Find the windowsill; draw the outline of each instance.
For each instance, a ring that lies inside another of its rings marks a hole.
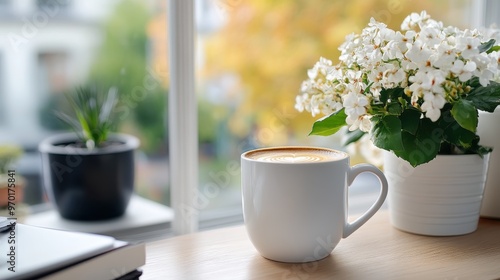
[[[171,236],[170,224],[174,216],[173,210],[168,207],[133,194],[126,212],[123,216],[115,219],[109,220],[90,222],[81,222],[68,220],[61,217],[55,209],[30,215],[25,218],[23,222],[24,224],[49,228],[101,234],[109,235],[121,240],[132,242],[144,242],[151,241]]]
[[[51,208],[47,210],[31,214],[24,218],[24,224],[57,229],[85,232],[109,235],[121,240],[132,242],[148,242],[174,236],[170,226],[174,216],[173,209],[150,200],[134,195],[131,200],[129,206],[125,215],[116,219],[93,222],[80,222],[67,220],[60,217],[56,210]],[[355,216],[365,212],[378,196],[378,180],[370,174],[362,174],[353,183],[349,190],[349,215]],[[243,216],[241,207],[236,207],[229,209],[225,209],[218,211],[209,211],[200,213],[200,230],[204,230],[230,226],[231,225],[243,224]],[[387,207],[384,203],[383,209]]]

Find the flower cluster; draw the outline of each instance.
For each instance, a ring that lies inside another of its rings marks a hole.
[[[322,58],[307,72],[309,79],[303,82],[301,92],[296,98],[296,110],[311,112],[313,116],[320,114],[329,115],[336,115],[337,121],[340,116],[344,117],[350,131],[373,132],[374,126],[386,116],[391,115],[401,120],[405,110],[412,110],[417,113],[411,115],[418,119],[426,118],[435,123],[442,119],[444,112],[450,111],[461,126],[474,132],[476,124],[465,124],[466,113],[459,117],[457,112],[464,106],[473,105],[477,116],[477,109],[496,107],[497,102],[483,98],[479,99],[474,91],[479,88],[488,88],[499,78],[500,68],[500,56],[499,47],[494,45],[500,35],[497,31],[480,32],[476,30],[463,30],[451,26],[445,27],[443,23],[432,19],[424,10],[421,14],[413,13],[404,20],[399,31],[393,30],[372,18],[366,28],[359,34],[349,34],[339,49],[341,53],[338,64],[334,65],[330,59]],[[476,96],[475,100],[466,97],[471,94]],[[449,107],[457,105],[454,111]],[[397,149],[382,147],[392,151]],[[476,104],[481,102],[490,104]]]

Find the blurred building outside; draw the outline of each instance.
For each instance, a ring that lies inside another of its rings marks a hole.
[[[0,6],[0,142],[12,142],[22,145],[26,152],[18,165],[18,172],[28,179],[26,199],[29,204],[41,203],[42,193],[39,180],[41,167],[37,149],[38,143],[52,132],[42,126],[40,120],[42,110],[55,94],[60,94],[85,81],[88,75],[93,58],[102,40],[99,26],[109,16],[115,1],[81,0],[1,0]]]
[[[38,152],[38,143],[46,137],[66,128],[53,116],[53,111],[60,108],[60,101],[63,94],[95,77],[92,68],[106,39],[104,27],[113,15],[120,4],[127,5],[131,3],[144,5],[151,18],[150,22],[141,27],[148,38],[145,46],[148,72],[164,88],[168,88],[167,49],[166,1],[152,0],[148,1],[112,0],[108,1],[86,0],[0,0],[0,86],[0,143],[18,143],[26,151],[16,167],[18,172],[28,179],[25,199],[28,204],[37,204],[46,202],[40,180],[41,164]],[[170,204],[168,193],[168,160],[164,155],[146,154],[139,151],[137,168],[138,174],[136,192],[164,204]],[[225,137],[218,137],[218,144],[213,144],[214,136],[219,132],[215,129],[209,102],[204,102],[200,136],[209,135],[200,141],[202,149],[201,161],[226,151]],[[223,18],[213,2],[200,0],[197,4],[197,15],[198,29],[201,35],[213,32],[223,24]],[[197,60],[203,64],[202,38],[198,43]],[[206,175],[213,168],[209,159],[204,168]],[[219,103],[225,98],[220,96],[212,96],[211,102]],[[129,129],[133,135],[137,131],[125,124],[125,130]],[[224,132],[223,124],[219,124],[218,131]],[[163,116],[154,116],[166,124]],[[137,104],[124,104],[131,107]],[[139,76],[139,80],[147,77]]]

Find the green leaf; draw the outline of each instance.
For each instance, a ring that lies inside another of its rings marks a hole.
[[[443,129],[440,127],[438,122],[434,122],[427,118],[421,118],[419,124],[419,128],[417,132],[417,137],[422,140],[429,139],[435,143],[439,144],[443,141],[444,137],[443,133]]]
[[[400,104],[401,104],[403,108],[407,108],[409,103],[404,97],[399,97],[398,100]]]
[[[380,102],[381,100],[384,104],[390,99],[395,101],[404,94],[404,89],[399,87],[397,88],[389,89],[385,89],[381,90],[380,97]]]
[[[430,161],[435,158],[439,151],[443,137],[443,130],[439,127],[438,123],[434,122],[427,118],[419,119],[418,130],[413,134],[407,131],[402,132],[403,149],[395,152],[396,155],[409,162],[414,167]]]
[[[345,120],[347,116],[344,111],[344,109],[342,109],[330,115],[320,119],[316,121],[313,125],[312,131],[308,134],[311,135],[328,136],[335,133],[346,124]]]
[[[475,133],[477,127],[478,121],[478,112],[473,102],[465,99],[459,99],[453,106],[451,110],[452,115],[459,125],[468,130]]]
[[[495,51],[500,51],[500,46],[498,45],[496,46],[494,46],[490,48],[487,52],[488,54]]]
[[[490,41],[481,44],[478,48],[479,52],[481,53],[489,50],[494,46],[495,42],[495,40],[493,39],[488,40]]]
[[[372,140],[375,146],[390,151],[403,150],[403,145],[401,135],[401,122],[397,116],[389,115],[382,117],[379,121],[374,124],[372,131]]]
[[[110,130],[111,130],[113,110],[116,104],[117,96],[115,90],[110,90],[107,95],[103,93],[94,87],[78,87],[73,94],[66,93],[67,99],[71,106],[76,119],[74,119],[62,113],[57,115],[61,120],[66,122],[76,130],[83,143],[89,143],[89,139],[93,141],[97,147],[101,145],[106,140]]]
[[[98,118],[99,122],[106,122],[110,118],[112,111],[112,110],[115,106],[117,102],[117,87],[113,87],[109,89],[106,99],[102,105],[102,109],[98,112]]]
[[[461,151],[466,154],[477,154],[482,157],[487,154],[492,152],[493,148],[480,145],[479,146],[480,137],[476,135],[475,135],[474,139],[469,147],[463,147],[457,146],[457,148]]]
[[[54,113],[57,118],[71,126],[71,127],[75,132],[79,132],[81,129],[80,123],[74,118],[73,118],[66,114],[62,112],[59,112],[55,111]]]
[[[367,133],[365,132],[364,132],[358,129],[358,130],[353,131],[349,131],[348,130],[346,139],[343,142],[343,146],[346,146],[357,141],[363,136]]]
[[[475,153],[482,157],[487,154],[492,152],[494,148],[482,146],[481,145],[477,145],[477,147],[474,147],[474,153]]]
[[[402,130],[403,130],[415,135],[417,131],[418,128],[421,115],[421,112],[415,109],[410,108],[405,110],[404,111],[399,117],[399,118],[401,122]]]
[[[447,127],[444,131],[445,140],[450,143],[460,148],[461,147],[465,149],[469,148],[472,146],[473,142],[476,137],[475,133],[468,130],[455,123],[453,126],[453,124]]]
[[[481,85],[478,77],[472,77],[471,79],[466,82],[466,84],[472,87],[473,88],[481,87]]]
[[[453,153],[452,147],[447,147],[446,142],[458,148],[463,150],[467,149],[473,145],[473,142],[476,137],[475,133],[468,130],[459,125],[459,123],[455,120],[450,111],[445,111],[442,115],[439,122],[439,126],[442,130],[443,138],[444,141],[442,146],[443,150],[448,152],[446,153]]]
[[[380,115],[384,115],[386,112],[387,111],[384,104],[381,102],[376,102],[375,100],[371,106],[370,111],[371,115],[375,116]]]
[[[392,115],[396,115],[399,116],[402,112],[403,110],[401,104],[400,104],[397,102],[392,102],[387,105],[387,112]]]
[[[373,84],[373,82],[371,83],[367,86],[363,92],[363,94],[365,94],[369,92],[371,87]]]
[[[414,167],[426,163],[430,161],[436,157],[438,153],[440,145],[434,141],[430,138],[423,137],[418,135],[414,135],[406,131],[402,131],[402,139],[404,146],[403,150],[394,151],[397,156],[407,161]]]
[[[500,105],[500,83],[490,82],[489,86],[483,87],[478,87],[472,91],[467,95],[466,99],[472,102],[477,109],[490,112],[493,112],[498,105]]]

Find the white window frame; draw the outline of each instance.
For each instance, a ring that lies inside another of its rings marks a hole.
[[[500,15],[498,12],[500,9],[500,1],[494,0],[472,0],[471,8],[472,14],[472,19],[471,24],[473,28],[489,27],[492,23],[496,23],[498,28],[500,28]]]
[[[196,204],[198,193],[198,159],[197,104],[195,89],[195,75],[194,71],[195,63],[195,38],[196,34],[194,12],[195,0],[167,0],[168,4],[169,70],[170,86],[168,107],[169,121],[169,158],[171,194],[171,204],[174,211],[174,219],[172,223],[173,234],[184,234],[198,231],[198,210]]]

